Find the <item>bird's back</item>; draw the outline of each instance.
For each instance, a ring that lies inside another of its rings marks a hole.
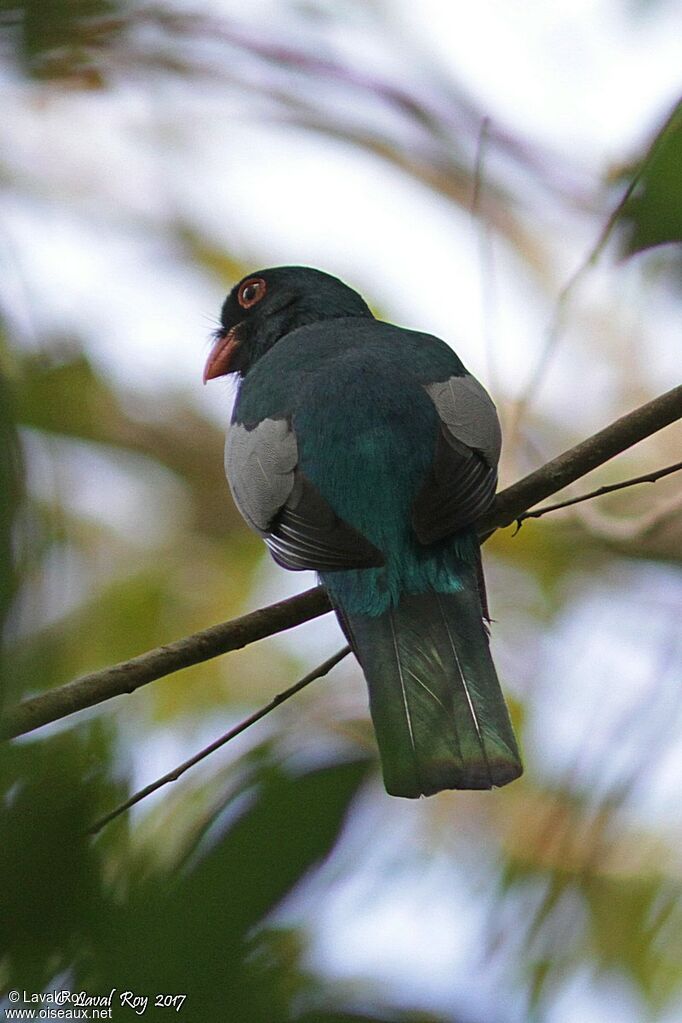
[[[237,412],[240,418],[288,415],[296,437],[300,468],[338,515],[370,540],[386,557],[385,569],[339,571],[324,577],[329,590],[353,610],[377,614],[398,601],[400,594],[458,585],[452,569],[460,556],[472,561],[476,553],[467,533],[427,547],[418,542],[411,521],[414,502],[433,462],[439,429],[438,414],[423,384],[427,379],[459,372],[462,363],[441,340],[374,321],[347,320],[303,328],[282,339],[258,364],[243,385]],[[250,392],[258,394],[259,405],[251,407]]]

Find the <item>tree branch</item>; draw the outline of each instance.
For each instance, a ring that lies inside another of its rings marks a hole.
[[[591,437],[560,455],[498,494],[491,509],[477,524],[479,535],[486,539],[495,529],[511,525],[526,511],[586,475],[594,469],[640,441],[682,418],[682,384],[625,415]]]
[[[197,753],[169,772],[135,793],[126,801],[96,821],[87,833],[95,835],[108,823],[157,790],[181,777],[185,772],[220,748],[315,680],[325,675],[338,663],[350,653],[350,646],[345,646],[289,688],[275,696],[268,704],[261,708]]]
[[[600,496],[643,483],[655,483],[660,479],[675,472],[682,470],[682,461],[653,472],[610,485],[606,485],[590,492],[567,500],[549,505],[533,511],[526,511],[515,520],[518,528],[526,519],[538,519],[551,512],[575,505]]]
[[[24,701],[4,714],[0,734],[7,738],[14,737],[116,696],[133,692],[141,686],[187,667],[243,647],[268,636],[287,630],[330,611],[331,605],[325,591],[319,586],[296,596],[255,611],[233,620],[213,626],[187,637],[144,653],[129,660],[82,676],[62,686]]]
[[[141,686],[179,670],[249,644],[267,636],[289,629],[329,611],[331,607],[326,591],[318,587],[302,594],[153,650],[127,661],[81,677],[65,685],[24,701],[5,713],[0,732],[5,737],[14,737],[123,693],[130,693]],[[631,446],[682,418],[682,389],[680,385],[619,419],[587,440],[577,445],[498,494],[491,509],[476,525],[483,542],[497,529],[511,525],[528,510]]]

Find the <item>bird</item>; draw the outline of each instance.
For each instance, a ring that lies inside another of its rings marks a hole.
[[[291,570],[314,570],[327,592],[340,625],[365,677],[385,788],[390,795],[414,799],[450,789],[487,790],[508,784],[523,773],[520,753],[489,648],[489,616],[476,523],[494,501],[501,444],[500,426],[493,401],[448,344],[434,336],[377,319],[359,293],[336,277],[308,266],[280,266],[250,273],[227,294],[204,371],[204,382],[235,373],[237,391],[225,447],[225,470],[232,497],[246,524],[263,538],[277,564]]]

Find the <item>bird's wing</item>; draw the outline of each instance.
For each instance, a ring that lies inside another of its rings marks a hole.
[[[263,536],[275,560],[284,567],[295,570],[331,571],[383,565],[384,560],[379,550],[354,528],[339,518],[328,503],[298,467],[298,448],[295,435],[286,419],[265,419],[253,428],[234,423],[228,432],[225,454],[226,474],[235,503],[249,526]]]
[[[412,524],[419,540],[425,544],[434,542],[470,525],[488,509],[494,497],[497,483],[497,467],[501,445],[501,433],[495,406],[484,388],[471,375],[453,376],[447,380],[424,385],[436,408],[441,424],[431,470],[414,503],[412,511]]]

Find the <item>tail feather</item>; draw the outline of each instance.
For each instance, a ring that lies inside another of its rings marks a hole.
[[[429,593],[403,596],[399,604],[378,616],[341,613],[341,619],[367,679],[372,716],[380,752],[386,788],[390,794],[414,798],[447,789],[487,789],[509,783],[523,772],[519,752],[488,646],[475,579],[456,593]]]

